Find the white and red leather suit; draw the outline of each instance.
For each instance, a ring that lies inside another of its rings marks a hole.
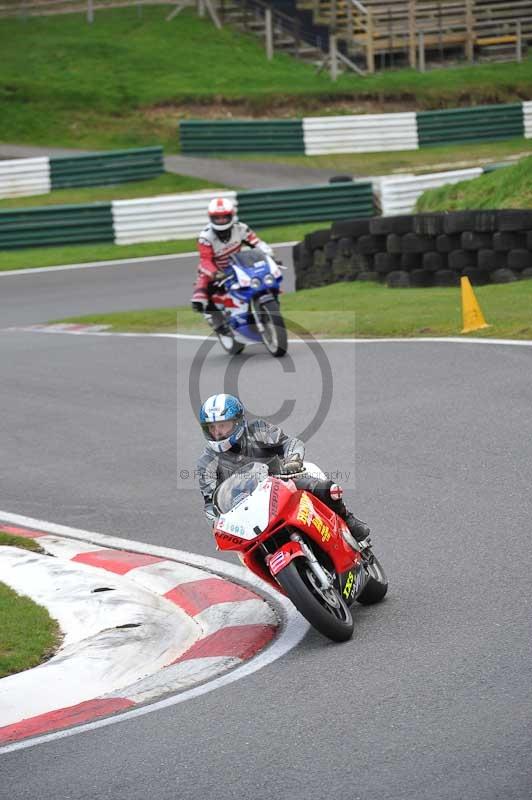
[[[263,241],[245,224],[241,222],[234,222],[231,229],[230,235],[225,242],[221,239],[210,223],[201,231],[198,240],[198,248],[200,256],[200,262],[198,266],[198,273],[191,302],[201,302],[208,300],[208,287],[213,280],[217,271],[222,270],[227,266],[230,256],[240,251],[244,245],[260,248],[264,252],[269,255],[273,254],[272,248]]]

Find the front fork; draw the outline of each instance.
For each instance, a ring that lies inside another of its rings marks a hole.
[[[265,329],[260,317],[259,313],[257,309],[257,303],[255,302],[255,298],[253,298],[250,304],[251,305],[251,309],[257,330],[262,334]]]
[[[293,541],[298,543],[303,553],[307,559],[309,567],[315,576],[323,592],[332,588],[332,580],[320,564],[311,549],[300,535],[296,533],[291,533],[289,538]]]

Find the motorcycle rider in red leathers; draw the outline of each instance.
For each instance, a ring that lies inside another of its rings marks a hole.
[[[217,197],[210,202],[208,208],[209,222],[199,235],[198,246],[200,261],[191,304],[193,310],[205,314],[215,330],[223,327],[223,316],[210,301],[214,281],[228,264],[230,256],[240,251],[243,245],[260,248],[266,255],[273,256],[272,248],[263,241],[245,224],[236,219],[234,204],[229,198]]]

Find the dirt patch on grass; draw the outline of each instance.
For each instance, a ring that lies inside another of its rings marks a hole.
[[[321,116],[351,114],[387,113],[448,108],[469,107],[480,104],[518,102],[523,99],[518,91],[500,91],[495,87],[489,92],[484,91],[457,93],[447,97],[440,94],[421,97],[408,93],[393,95],[379,93],[371,96],[350,95],[318,96],[279,96],[251,97],[246,99],[216,98],[201,100],[170,101],[140,109],[139,113],[151,122],[188,119],[290,119],[307,115],[317,115]]]

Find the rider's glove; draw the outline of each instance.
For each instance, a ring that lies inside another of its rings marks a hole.
[[[205,502],[204,510],[207,520],[214,525],[218,518],[218,513],[216,508],[212,502]]]
[[[301,457],[297,454],[292,454],[284,459],[281,465],[281,474],[286,475],[295,474],[301,472],[303,469],[303,463]]]
[[[217,283],[224,281],[227,277],[227,276],[223,270],[217,270],[213,278],[213,281]]]

